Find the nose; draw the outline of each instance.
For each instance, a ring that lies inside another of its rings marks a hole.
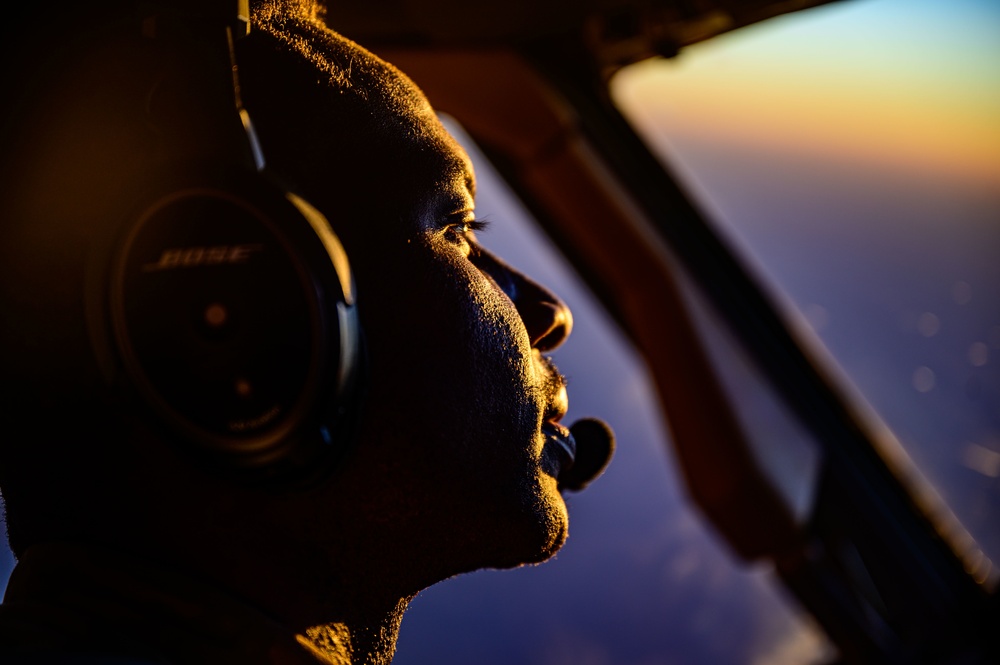
[[[477,267],[492,278],[513,302],[527,330],[532,347],[541,351],[550,351],[561,345],[570,334],[573,324],[572,313],[566,304],[550,290],[505,263],[485,250],[481,250],[476,260]]]

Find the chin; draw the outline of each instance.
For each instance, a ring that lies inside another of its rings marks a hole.
[[[493,551],[494,559],[488,567],[503,568],[513,568],[527,564],[537,564],[552,558],[567,541],[569,520],[566,505],[558,491],[555,480],[546,474],[541,479],[519,518],[518,523],[508,530],[508,538],[502,538],[503,542],[502,549]]]
[[[569,520],[568,511],[565,503],[557,488],[555,479],[545,476],[547,486],[545,495],[547,499],[545,509],[547,517],[546,524],[546,537],[535,558],[524,563],[539,563],[553,557],[563,546],[568,538]]]
[[[510,492],[510,484],[502,496],[492,494],[481,497],[473,511],[464,515],[458,522],[453,522],[444,537],[431,537],[427,531],[421,530],[421,543],[409,550],[408,565],[413,565],[415,552],[423,550],[427,557],[419,568],[422,572],[416,591],[453,576],[485,569],[511,569],[541,563],[553,557],[565,543],[568,535],[568,513],[564,501],[558,492],[555,478],[540,473],[538,479],[519,481],[521,492]]]
[[[561,528],[553,534],[546,544],[538,549],[533,556],[526,557],[518,565],[529,565],[542,563],[552,558],[560,550],[567,540],[568,534],[567,524],[563,524]]]

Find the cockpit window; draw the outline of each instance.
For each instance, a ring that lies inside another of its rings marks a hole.
[[[728,238],[741,247],[763,279],[783,293],[899,439],[907,453],[991,559],[1000,561],[1000,288],[1000,40],[1000,6],[973,0],[954,2],[865,0],[801,12],[689,47],[676,59],[645,62],[623,70],[612,83],[615,101],[653,148],[665,158]]]

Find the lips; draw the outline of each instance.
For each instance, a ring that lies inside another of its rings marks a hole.
[[[559,379],[551,385],[557,386],[546,410],[546,418],[541,428],[547,444],[556,454],[558,467],[555,475],[561,490],[580,491],[601,474],[611,460],[615,447],[614,434],[608,425],[599,420],[588,418],[577,421],[569,429],[558,421],[567,413],[568,399],[564,383]]]
[[[556,450],[558,457],[558,477],[560,477],[570,469],[574,464],[577,452],[576,442],[570,430],[557,422],[547,421],[542,426],[542,432],[546,439],[546,444]]]

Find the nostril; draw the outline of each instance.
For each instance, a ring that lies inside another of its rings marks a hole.
[[[526,321],[532,347],[544,351],[553,350],[563,343],[572,330],[573,321],[571,312],[566,305],[561,302],[537,302],[535,306],[537,319],[532,322]]]

